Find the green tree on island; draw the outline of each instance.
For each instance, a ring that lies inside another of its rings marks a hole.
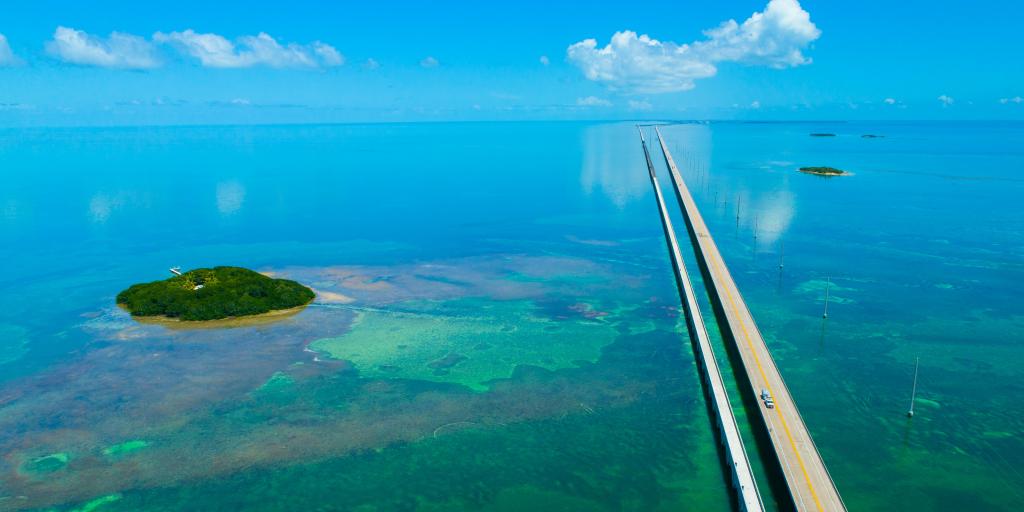
[[[311,289],[291,280],[271,278],[247,269],[237,267],[219,266],[221,267],[195,269],[170,279],[134,285],[119,293],[116,300],[134,316],[160,316],[191,321],[201,321],[254,315],[301,306],[310,303],[316,295]]]

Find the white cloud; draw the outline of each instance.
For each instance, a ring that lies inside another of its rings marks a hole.
[[[944,108],[945,107],[951,105],[955,102],[954,98],[951,97],[947,95],[942,95],[937,98],[941,103],[942,103]]]
[[[372,58],[368,58],[363,65],[365,69],[372,70],[378,69],[380,66],[379,62]]]
[[[897,103],[897,100],[893,98],[886,98],[882,101],[887,104],[889,105],[893,105]]]
[[[325,66],[332,67],[343,65],[345,62],[345,58],[335,47],[319,41],[316,41],[311,45],[314,52]]]
[[[1002,104],[1006,104],[1010,103],[1019,104],[1024,103],[1024,99],[1020,96],[1016,96],[1012,98],[1003,98],[998,101]]]
[[[750,107],[752,109],[759,109],[761,108],[761,104],[759,100],[755,100],[751,102]]]
[[[612,103],[606,99],[601,98],[594,96],[588,96],[576,99],[576,105],[586,107],[593,107],[598,106],[603,107],[612,106]]]
[[[17,65],[20,61],[14,54],[9,45],[6,37],[2,34],[0,34],[0,66]]]
[[[233,98],[229,103],[233,105],[242,106],[249,106],[251,105],[251,101],[245,98]]]
[[[633,31],[616,32],[608,45],[603,48],[597,48],[596,40],[588,39],[571,45],[567,51],[569,60],[582,69],[587,79],[605,83],[616,89],[621,89],[642,93],[657,93],[693,89],[693,80],[712,76],[718,71],[713,64],[703,61],[691,52],[688,46],[678,46],[673,43],[662,43],[645,35],[639,36]]]
[[[630,110],[641,111],[645,111],[650,110],[653,108],[652,104],[646,101],[638,100],[628,100],[628,107]]]
[[[546,55],[542,55],[541,57],[540,55],[539,61],[542,65],[547,66],[550,64],[550,60]]]
[[[142,37],[113,31],[107,38],[96,37],[80,30],[59,26],[55,31],[52,39],[46,43],[46,49],[49,54],[65,62],[81,65],[125,69],[151,69],[161,65],[153,45]]]
[[[189,29],[184,31],[167,33],[158,32],[153,35],[154,41],[172,45],[187,55],[197,59],[204,67],[227,68],[242,68],[262,65],[277,68],[312,68],[337,66],[344,63],[344,58],[333,46],[317,41],[309,45],[293,43],[283,45],[269,35],[262,32],[254,36],[242,36],[237,39],[237,45],[219,34],[207,33],[202,34]]]
[[[714,76],[717,72],[716,62],[736,62],[752,65],[760,65],[780,69],[808,64],[812,61],[801,52],[820,36],[821,32],[810,20],[810,14],[802,8],[797,0],[770,0],[763,12],[755,12],[741,24],[732,19],[704,32],[706,39],[687,44],[660,41],[628,30],[614,33],[608,45],[598,49],[596,39],[586,39],[567,47],[568,59],[580,68],[588,79],[605,83],[613,88],[642,93],[661,93],[688,90],[695,86],[695,80]]]
[[[438,60],[432,56],[428,56],[422,60],[421,59],[420,65],[425,68],[436,68],[439,64]]]
[[[770,0],[763,12],[756,12],[741,24],[729,19],[716,28],[704,32],[710,40],[693,43],[696,49],[707,53],[711,61],[731,61],[767,66],[779,69],[809,64],[812,60],[802,55],[802,50],[819,37],[821,32],[810,19],[809,13],[803,9],[797,0]]]

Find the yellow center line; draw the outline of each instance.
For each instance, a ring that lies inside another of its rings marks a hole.
[[[724,269],[724,263],[692,199],[675,166],[674,162],[665,147],[659,132],[659,140],[670,164],[670,170],[677,185],[681,190],[686,192],[685,202],[687,210],[692,210],[694,215],[687,215],[698,239],[707,238],[711,245],[701,250],[704,254],[714,256],[711,269],[715,276],[715,280],[720,282],[723,286],[717,287],[724,291],[734,315],[737,319],[749,349],[764,383],[770,394],[774,396],[772,389],[757,352],[754,347],[744,321],[736,304],[729,286],[723,277]],[[824,510],[803,460],[797,447],[781,409],[777,407],[775,411],[782,425],[783,429],[792,448],[818,510]],[[698,245],[704,245],[703,241],[699,240]]]
[[[737,319],[743,333],[746,343],[754,358],[755,363],[767,389],[771,395],[775,396],[750,337],[749,333],[737,307],[731,291],[720,274],[719,267],[721,260],[720,255],[714,262],[713,270],[717,280],[723,283],[723,288],[732,310]],[[783,427],[810,490],[818,510],[824,510],[807,470],[780,408],[776,407],[775,411]]]

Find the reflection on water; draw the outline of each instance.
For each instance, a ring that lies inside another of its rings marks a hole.
[[[242,208],[245,198],[245,189],[243,185],[235,180],[223,182],[217,184],[216,193],[217,210],[223,215],[230,215],[235,213]]]
[[[635,143],[638,139],[635,130],[631,133],[627,126],[601,124],[585,127],[582,131],[583,162],[580,180],[583,191],[588,195],[598,190],[615,205],[620,208],[645,196],[650,186],[646,176],[646,169],[642,154]]]
[[[756,213],[758,243],[760,249],[774,249],[778,240],[782,238],[794,217],[795,200],[792,193],[784,189],[767,194],[756,201],[753,208]]]
[[[138,193],[133,191],[120,190],[115,192],[97,192],[89,199],[88,210],[88,217],[91,222],[97,224],[103,224],[109,221],[112,216],[126,209],[136,209],[145,207],[146,199]]]
[[[0,465],[0,511],[43,510],[373,510],[725,510],[729,499],[690,351],[679,331],[678,302],[636,132],[631,124],[466,124],[0,131],[0,163],[12,171],[0,191]],[[848,505],[863,510],[1014,510],[1024,499],[1024,481],[1014,463],[1024,457],[1022,404],[1024,313],[1017,283],[1024,281],[1020,240],[1024,219],[1016,200],[1024,191],[1012,175],[1024,166],[1024,128],[1015,124],[846,124],[676,125],[661,129]],[[173,329],[135,322],[111,303],[125,285],[164,277],[170,265],[195,266],[238,264],[299,279],[320,292],[316,303],[281,322],[220,329]],[[801,165],[830,165],[855,171],[851,176],[827,181],[795,172]],[[917,415],[909,423],[905,416],[915,357],[921,357]],[[833,288],[827,329],[820,316],[826,278]],[[813,131],[838,133],[828,140],[807,136]],[[785,269],[773,257],[785,243]],[[885,139],[861,139],[860,132],[885,134]]]
[[[1024,332],[1022,304],[1014,282],[1024,279],[1015,240],[1024,226],[1024,211],[1008,206],[1021,187],[978,180],[969,185],[949,181],[946,176],[1010,174],[1024,164],[1024,126],[995,123],[962,127],[947,124],[867,125],[836,123],[821,127],[814,123],[771,126],[734,124],[714,125],[716,164],[708,174],[688,170],[686,180],[796,399],[843,497],[852,510],[1013,510],[1024,498],[1024,480],[1012,462],[1024,455],[1021,437],[1006,434],[1024,430],[1024,410],[1013,396],[1019,391],[1024,351],[1016,341]],[[797,173],[798,166],[827,165],[854,170],[854,176],[827,180]],[[921,357],[917,415],[909,422],[905,416],[915,359]],[[693,127],[683,125],[662,129],[670,140],[687,140]],[[831,277],[832,292],[827,323],[821,317],[825,279]],[[859,136],[872,128],[887,135],[882,145]],[[778,253],[785,242],[785,268],[780,270],[778,258],[758,256],[758,252]],[[837,137],[827,142],[808,136],[811,131],[835,132]]]
[[[730,154],[723,155],[718,161],[731,168],[743,169],[744,173],[732,173],[715,167],[713,136],[714,128],[705,124],[685,124],[662,127],[666,143],[680,172],[691,191],[711,200],[703,215],[731,211],[737,226],[749,229],[756,238],[756,250],[773,250],[784,236],[795,214],[796,200],[789,188],[788,179],[766,190],[752,190],[748,173],[779,172],[786,173],[794,168],[791,163],[780,161],[747,162],[741,165],[729,159]]]
[[[92,197],[89,203],[89,213],[93,222],[99,223],[103,223],[107,221],[112,211],[119,208],[123,205],[123,199],[118,197],[112,197],[104,193],[98,193]]]

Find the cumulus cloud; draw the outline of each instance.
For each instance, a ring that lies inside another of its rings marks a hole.
[[[151,69],[161,65],[153,45],[142,37],[118,32],[111,33],[107,38],[97,37],[80,30],[59,26],[56,30],[52,39],[46,43],[46,49],[49,54],[65,62],[81,65],[125,69]]]
[[[9,45],[6,37],[2,34],[0,34],[0,66],[6,66],[18,64],[20,61],[14,54]]]
[[[380,66],[379,62],[372,58],[368,58],[363,65],[365,69],[371,70],[375,70],[379,68]]]
[[[277,68],[312,68],[337,66],[344,63],[344,58],[333,46],[317,41],[307,45],[292,43],[283,45],[270,35],[262,32],[254,36],[245,36],[237,38],[237,44],[220,35],[212,33],[198,33],[191,29],[185,31],[168,33],[158,32],[154,34],[153,41],[171,45],[187,55],[196,59],[205,67],[224,68],[243,68],[257,66],[265,66]]]
[[[652,104],[646,101],[638,100],[628,100],[628,107],[630,110],[641,111],[645,111],[650,110],[653,108]]]
[[[438,60],[432,56],[428,56],[422,60],[421,59],[420,65],[425,68],[436,68],[439,64]]]
[[[641,93],[664,93],[693,89],[696,80],[715,76],[718,62],[736,62],[780,69],[808,64],[812,61],[802,53],[821,33],[797,0],[770,0],[764,10],[753,14],[742,23],[730,19],[717,27],[704,31],[705,39],[687,44],[660,41],[628,30],[616,32],[606,46],[599,48],[596,39],[586,39],[568,47],[567,54],[570,61],[581,69],[588,79],[604,83],[615,89]]]
[[[945,107],[951,105],[955,102],[954,98],[951,97],[947,95],[942,95],[937,98],[941,103],[942,103],[944,108]]]
[[[598,106],[603,107],[612,106],[612,103],[606,99],[601,98],[594,96],[588,96],[576,99],[576,105],[586,107],[594,107]]]
[[[315,41],[311,46],[315,54],[325,66],[331,67],[343,65],[345,62],[345,58],[335,47],[319,41]]]
[[[550,64],[550,60],[546,55],[542,55],[541,57],[540,55],[539,61],[542,65],[547,66]]]
[[[886,98],[882,101],[888,105],[893,105],[897,103],[897,100],[893,98]]]
[[[1016,97],[1008,98],[1003,98],[998,101],[1002,104],[1006,104],[1010,103],[1019,104],[1024,103],[1024,99],[1020,96],[1014,96]]]
[[[761,104],[759,100],[755,100],[751,102],[750,107],[752,109],[759,109],[761,108]]]

